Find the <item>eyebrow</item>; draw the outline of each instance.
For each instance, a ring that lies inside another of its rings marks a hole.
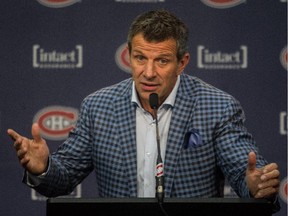
[[[157,58],[162,57],[173,57],[173,54],[167,53],[160,53],[157,57]],[[142,51],[138,50],[133,50],[132,53],[136,52],[137,53],[145,55],[144,54]]]

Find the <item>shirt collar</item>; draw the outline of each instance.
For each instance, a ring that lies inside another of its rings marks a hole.
[[[172,91],[161,106],[158,108],[160,109],[164,106],[169,106],[173,107],[175,102],[177,91],[180,84],[180,76],[178,76],[174,87]],[[133,80],[132,89],[132,93],[131,102],[139,106],[137,107],[142,107],[137,94],[135,86],[135,82]]]

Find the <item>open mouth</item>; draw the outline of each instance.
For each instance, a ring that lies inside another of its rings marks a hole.
[[[145,83],[141,83],[142,89],[145,91],[155,91],[158,87],[158,85],[157,84]]]

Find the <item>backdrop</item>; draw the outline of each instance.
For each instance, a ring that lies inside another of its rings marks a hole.
[[[1,1],[0,14],[0,89],[0,157],[1,161],[0,166],[0,215],[7,216],[27,215],[32,216],[45,216],[46,199],[21,183],[23,170],[18,163],[12,142],[6,134],[7,128],[12,128],[29,137],[32,123],[37,121],[41,127],[41,131],[52,151],[64,140],[77,119],[81,101],[85,96],[98,89],[130,77],[129,64],[125,47],[127,31],[132,20],[138,14],[148,10],[159,8],[169,9],[183,19],[190,29],[190,44],[189,49],[192,58],[185,73],[196,76],[233,95],[241,102],[247,117],[246,126],[254,136],[263,155],[271,162],[278,162],[281,173],[280,201],[283,209],[276,216],[287,216],[287,52],[287,0],[133,0],[11,0]],[[76,197],[97,197],[96,177],[92,174],[69,196]],[[234,197],[233,192],[227,184],[225,188],[225,196]]]

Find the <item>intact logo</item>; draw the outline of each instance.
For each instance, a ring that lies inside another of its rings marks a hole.
[[[41,134],[44,138],[52,140],[62,140],[68,137],[68,135],[71,129],[73,129],[78,118],[78,110],[70,107],[56,106],[51,106],[43,109],[38,112],[35,116],[33,122],[37,122],[39,125]]]
[[[280,121],[280,135],[287,135],[287,129],[288,121],[287,112],[283,111],[281,112],[280,113],[280,117],[279,115]]]
[[[288,69],[287,64],[288,66],[288,57],[287,46],[283,48],[280,55],[280,59],[281,63],[285,70],[286,70]]]
[[[37,0],[39,3],[47,7],[54,8],[61,8],[69,6],[74,4],[78,2],[81,2],[81,0]]]
[[[228,51],[215,50],[211,50],[202,45],[199,45],[197,49],[197,67],[201,69],[246,69],[248,66],[248,50],[247,46],[242,45],[239,50],[235,50],[227,52]]]
[[[216,8],[219,9],[224,9],[233,7],[237,6],[242,3],[246,2],[246,0],[201,0],[204,4],[210,7]]]
[[[280,196],[282,200],[286,203],[288,203],[288,181],[287,177],[281,181],[279,191]]]
[[[129,51],[126,43],[124,43],[116,50],[115,57],[116,64],[117,64],[119,68],[127,73],[131,73],[130,63],[129,58]]]
[[[76,45],[74,49],[66,51],[59,51],[54,49],[52,50],[48,50],[45,48],[39,46],[41,45],[36,44],[34,45],[33,46],[33,68],[46,69],[69,69],[82,68],[83,66],[83,49],[82,45]]]

